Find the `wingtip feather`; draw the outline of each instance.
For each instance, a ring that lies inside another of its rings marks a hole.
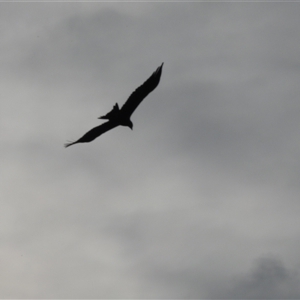
[[[157,68],[156,73],[161,73],[162,71],[162,67],[163,69],[164,62],[162,62],[162,64]]]
[[[66,148],[76,143],[77,142],[67,142],[69,143],[65,143],[64,146]]]

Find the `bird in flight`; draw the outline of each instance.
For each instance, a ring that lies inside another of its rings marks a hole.
[[[117,102],[113,107],[111,111],[105,115],[98,118],[99,119],[107,119],[108,121],[94,128],[89,131],[76,141],[65,144],[65,148],[78,143],[86,143],[92,141],[104,133],[118,126],[126,126],[133,129],[133,124],[130,118],[132,114],[145,97],[155,89],[159,84],[163,66],[163,62],[150,77],[130,95],[128,99],[125,103],[120,109]]]

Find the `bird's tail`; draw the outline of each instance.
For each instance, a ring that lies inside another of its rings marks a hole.
[[[117,102],[113,107],[113,108],[110,112],[105,115],[98,118],[99,119],[107,119],[109,120],[116,116],[119,111],[119,107]]]

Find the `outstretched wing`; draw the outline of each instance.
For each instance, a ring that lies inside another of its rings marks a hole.
[[[159,67],[157,69],[147,80],[132,93],[121,109],[121,112],[129,118],[134,111],[145,97],[150,93],[158,86],[162,72],[163,62],[162,65]]]
[[[67,143],[66,142],[65,147],[68,147],[77,143],[85,143],[93,141],[95,139],[104,133],[112,129],[117,126],[118,126],[118,124],[114,122],[108,121],[96,127],[95,127],[82,136],[81,138],[74,142]]]

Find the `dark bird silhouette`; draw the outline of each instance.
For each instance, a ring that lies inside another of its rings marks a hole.
[[[81,138],[74,142],[66,143],[64,147],[68,147],[77,143],[86,143],[92,141],[104,133],[118,126],[126,126],[133,129],[133,124],[130,118],[132,114],[145,97],[155,89],[159,84],[163,66],[163,62],[150,77],[130,95],[128,99],[125,103],[120,109],[117,102],[113,107],[111,111],[105,115],[98,118],[99,119],[107,119],[108,121],[92,129],[82,136]]]

